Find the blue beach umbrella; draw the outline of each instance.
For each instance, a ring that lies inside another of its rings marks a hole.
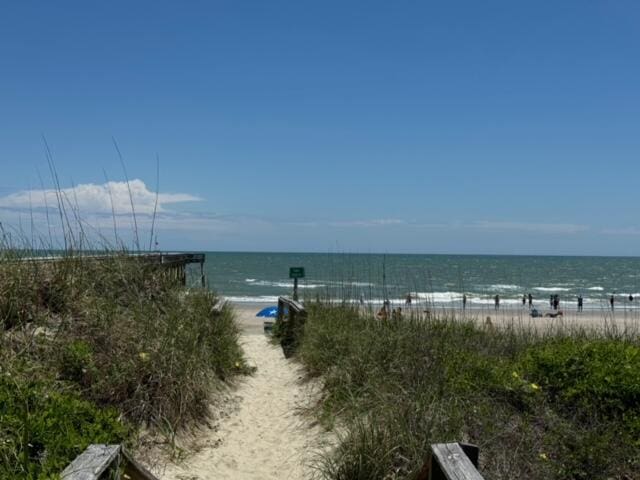
[[[277,317],[278,311],[278,306],[270,306],[263,309],[256,314],[257,317],[273,317],[273,318]]]

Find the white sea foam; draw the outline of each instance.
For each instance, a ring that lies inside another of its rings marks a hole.
[[[304,289],[313,289],[326,287],[326,285],[322,284],[311,284],[313,283],[304,284],[306,283],[302,283],[298,285],[299,288]],[[291,284],[284,284],[286,285],[284,286],[291,287]]]
[[[461,305],[463,295],[458,292],[418,292],[417,297],[419,301],[425,301],[437,304],[448,304],[455,303]],[[467,295],[467,300],[469,304],[486,305],[494,305],[495,299],[493,296],[486,297],[484,296],[479,296]],[[500,297],[500,304],[515,305],[521,304],[521,298],[508,298]]]
[[[418,292],[413,294],[413,296],[417,296],[418,300],[424,300],[437,303],[457,301],[462,299],[462,294],[455,292]]]
[[[488,289],[501,290],[518,290],[522,289],[522,287],[518,285],[506,284],[495,284],[493,285],[489,285]]]
[[[255,303],[259,304],[266,303],[273,304],[278,302],[278,296],[272,296],[265,295],[261,296],[231,296],[223,297],[227,300],[236,303]]]
[[[369,287],[374,286],[377,284],[368,282],[350,281],[336,281],[328,280],[322,282],[327,285],[341,287],[349,286],[360,287]]]
[[[472,297],[468,299],[469,304],[484,305],[495,305],[495,298],[477,297]],[[500,298],[500,305],[517,305],[521,304],[521,299]]]
[[[545,292],[551,292],[566,291],[570,291],[571,289],[570,288],[560,287],[534,287],[534,290]]]
[[[587,290],[592,291],[604,291],[604,288],[600,286],[593,286],[595,287],[591,287],[587,288]]]
[[[299,288],[307,288],[311,289],[316,288],[321,288],[329,286],[334,287],[372,287],[376,285],[374,283],[354,281],[334,281],[330,280],[326,281],[321,280],[317,283],[313,281],[309,281],[305,282],[304,280],[299,283]],[[265,287],[291,288],[293,284],[293,281],[282,281],[258,280],[254,278],[248,278],[243,281],[252,286],[261,287]]]
[[[375,284],[374,283],[366,282],[359,282],[355,281],[357,282],[349,282],[348,284],[353,286],[366,287],[375,286]]]
[[[245,280],[252,286],[261,287],[267,286],[268,287],[289,288],[293,288],[293,281],[288,282],[284,281],[272,281],[262,280],[249,279]],[[298,288],[303,289],[311,289],[325,287],[325,284],[303,283],[299,283]],[[253,280],[250,282],[247,280]]]

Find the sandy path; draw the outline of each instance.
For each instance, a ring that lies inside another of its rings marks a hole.
[[[257,367],[255,374],[243,380],[232,394],[237,405],[229,415],[222,418],[216,427],[203,431],[197,442],[202,448],[179,465],[170,464],[161,469],[153,469],[161,480],[284,479],[300,479],[310,478],[312,470],[309,465],[323,432],[318,426],[311,426],[308,420],[295,413],[298,407],[308,405],[312,397],[311,386],[299,383],[302,372],[297,364],[284,358],[280,347],[272,345],[269,340],[262,332],[262,319],[255,319],[255,308],[238,308],[239,320],[245,332],[241,340],[249,364]]]

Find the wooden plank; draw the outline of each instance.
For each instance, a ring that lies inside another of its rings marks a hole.
[[[281,296],[280,298],[279,296],[279,304],[281,300],[284,304],[289,305],[289,309],[299,313],[302,312],[306,312],[304,307],[301,303],[290,298],[285,296]]]
[[[435,444],[431,446],[431,466],[429,476],[429,480],[484,480],[462,448],[458,443],[448,443],[446,444]]]
[[[65,469],[61,475],[61,480],[98,480],[103,473],[119,458],[121,451],[121,445],[92,444],[69,465]]]

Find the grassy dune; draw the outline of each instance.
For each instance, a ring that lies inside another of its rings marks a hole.
[[[0,262],[0,478],[52,478],[90,443],[126,442],[133,445],[140,426],[169,433],[206,417],[212,391],[233,376],[247,371],[238,340],[239,331],[232,311],[226,307],[220,312],[214,311],[215,296],[206,290],[187,291],[156,267],[142,264],[123,255],[114,255],[110,261],[94,262],[71,256],[57,263],[18,262],[15,251],[4,250]]]
[[[359,314],[353,308],[311,305],[298,355],[311,376],[323,376],[325,390],[317,412],[325,426],[335,426],[340,438],[338,448],[318,461],[323,477],[336,480],[417,478],[432,443],[462,440],[480,445],[481,471],[486,479],[640,479],[640,341],[636,335],[611,331],[601,336],[585,332],[535,332],[516,328],[496,329],[453,319],[408,319],[387,322]]]

